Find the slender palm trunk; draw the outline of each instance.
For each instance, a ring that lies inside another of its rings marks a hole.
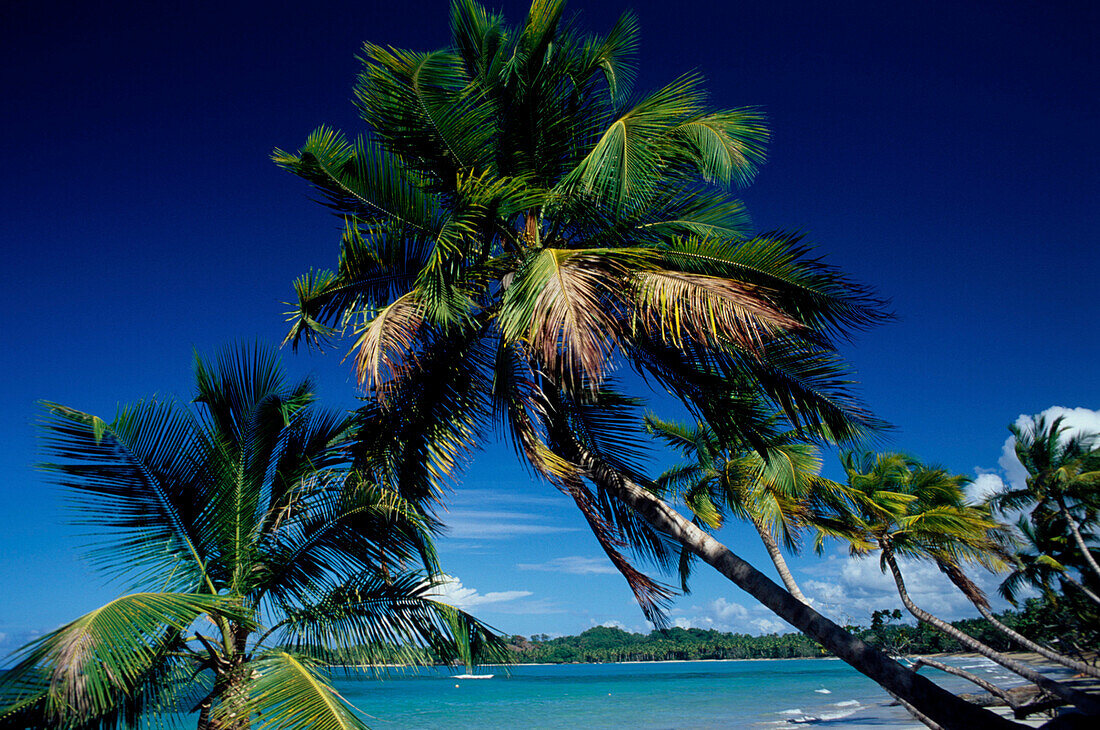
[[[1076,705],[1079,710],[1091,715],[1100,715],[1100,701],[1089,695],[1060,683],[1045,676],[1033,668],[1004,655],[916,606],[907,592],[902,575],[889,545],[883,544],[882,548],[886,562],[890,569],[903,603],[908,611],[920,621],[934,627],[957,641],[970,650],[974,651],[1032,682],[1069,703]]]
[[[1059,496],[1058,501],[1059,507],[1062,514],[1067,521],[1078,547],[1081,551],[1085,560],[1095,574],[1098,579],[1100,579],[1100,566],[1092,555],[1091,551],[1085,542],[1080,532],[1078,523],[1068,509],[1063,497]]]
[[[787,565],[776,540],[772,534],[760,520],[754,515],[750,515],[750,519],[757,531],[784,585],[793,596],[804,604],[809,604],[808,600],[798,587]]]
[[[978,610],[981,615],[996,629],[1013,640],[1020,647],[1037,653],[1057,663],[1081,673],[1100,678],[1100,669],[1060,653],[1027,638],[1001,622],[992,612],[983,592],[965,573],[958,565],[939,561],[941,569]]]
[[[211,693],[201,702],[197,730],[250,730],[251,720],[248,704],[248,676],[250,669],[244,658],[250,631],[240,624],[227,622],[223,628],[224,644],[218,648],[208,641],[203,642],[210,653],[210,662],[215,667],[216,675]]]
[[[1078,581],[1070,576],[1066,573],[1062,573],[1059,580],[1063,580],[1073,586],[1084,594],[1095,603],[1100,604],[1100,597]]]
[[[978,602],[973,603],[985,619],[997,629],[1012,639],[1021,647],[1039,654],[1053,661],[1077,672],[1100,678],[1100,667],[1096,667],[1056,652],[1025,637],[1001,622],[994,616],[990,609]]]
[[[1008,692],[979,676],[960,668],[951,666],[935,660],[920,657],[913,663],[913,671],[919,671],[921,667],[926,666],[963,678],[980,687],[995,696],[1001,699],[1013,709],[1018,705]]]
[[[912,717],[923,724],[931,730],[945,730],[943,727],[921,712],[912,705],[896,695],[888,692]]]
[[[643,487],[623,478],[604,482],[602,486],[634,509],[656,528],[672,537],[779,616],[846,662],[946,730],[983,730],[987,728],[1020,728],[1020,725],[961,699],[899,664],[796,599],[748,563],[696,526]]]

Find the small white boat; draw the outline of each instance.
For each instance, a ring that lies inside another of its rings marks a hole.
[[[471,679],[488,679],[493,678],[494,674],[464,674],[460,675],[455,675],[451,678],[464,680]]]

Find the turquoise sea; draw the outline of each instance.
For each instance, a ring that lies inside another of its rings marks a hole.
[[[377,730],[388,728],[460,729],[509,728],[569,728],[692,729],[796,727],[804,723],[839,728],[914,727],[913,721],[900,708],[887,706],[891,699],[872,682],[839,660],[827,659],[546,665],[481,668],[480,672],[495,674],[492,679],[462,680],[435,669],[391,675],[384,680],[335,678],[338,692],[365,714],[367,723]],[[952,661],[1007,687],[1016,684],[1003,669],[982,658],[959,658]],[[943,673],[930,672],[927,676],[955,691],[974,691],[971,685]]]

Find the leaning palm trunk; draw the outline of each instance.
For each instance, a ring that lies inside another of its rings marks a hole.
[[[787,591],[798,600],[808,605],[809,601],[801,591],[795,581],[787,565],[775,538],[762,522],[755,516],[750,516],[751,521],[758,533]]]
[[[926,666],[963,678],[978,686],[1002,700],[1010,707],[1014,709],[1019,705],[1008,692],[985,679],[977,675],[960,668],[951,666],[933,659],[919,657],[912,666],[913,671],[919,671],[921,667]]]
[[[902,575],[889,545],[881,544],[885,560],[893,576],[902,601],[908,611],[920,621],[937,629],[954,639],[967,648],[986,657],[1062,699],[1077,706],[1081,711],[1091,715],[1100,715],[1100,701],[1085,693],[1074,689],[1045,676],[1033,668],[1000,653],[956,628],[916,606],[907,592]]]
[[[1064,572],[1060,577],[1060,579],[1073,586],[1080,591],[1087,597],[1095,603],[1100,604],[1100,596],[1099,596],[1078,581]]]
[[[1001,622],[993,614],[989,608],[976,602],[975,604],[982,616],[995,628],[1008,636],[1020,646],[1077,672],[1100,678],[1100,668],[1091,665],[1054,651],[1025,637]]]
[[[912,717],[923,724],[931,730],[945,730],[945,728],[934,721],[905,700],[899,697],[895,693],[888,692]]]
[[[1076,520],[1070,512],[1063,497],[1058,498],[1059,509],[1062,515],[1066,520],[1076,543],[1082,554],[1085,560],[1097,578],[1100,578],[1100,566],[1092,555],[1091,551],[1080,532],[1079,526]]]
[[[1062,654],[1027,638],[998,620],[992,612],[983,591],[971,580],[959,566],[944,560],[937,561],[941,570],[971,602],[985,619],[996,629],[1013,640],[1017,645],[1027,650],[1035,652],[1048,659],[1077,672],[1100,678],[1100,668],[1096,667]]]
[[[1020,725],[961,699],[892,660],[880,651],[860,640],[792,596],[752,566],[641,486],[625,478],[603,481],[602,486],[631,507],[657,529],[673,538],[776,614],[862,673],[942,727],[948,729],[981,730],[987,728],[1020,728]]]

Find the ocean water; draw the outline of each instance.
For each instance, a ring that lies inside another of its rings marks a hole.
[[[496,675],[492,679],[462,680],[438,670],[409,671],[379,680],[334,678],[338,691],[365,715],[366,722],[376,730],[406,728],[458,729],[511,728],[628,728],[632,730],[797,727],[806,722],[829,727],[869,729],[915,725],[903,709],[889,706],[890,699],[877,685],[839,660],[827,659],[766,660],[605,664],[529,665],[484,668],[480,671]],[[1015,684],[1001,668],[984,659],[962,658],[952,661],[1007,687]],[[977,691],[963,680],[926,669],[930,678],[955,691]]]

